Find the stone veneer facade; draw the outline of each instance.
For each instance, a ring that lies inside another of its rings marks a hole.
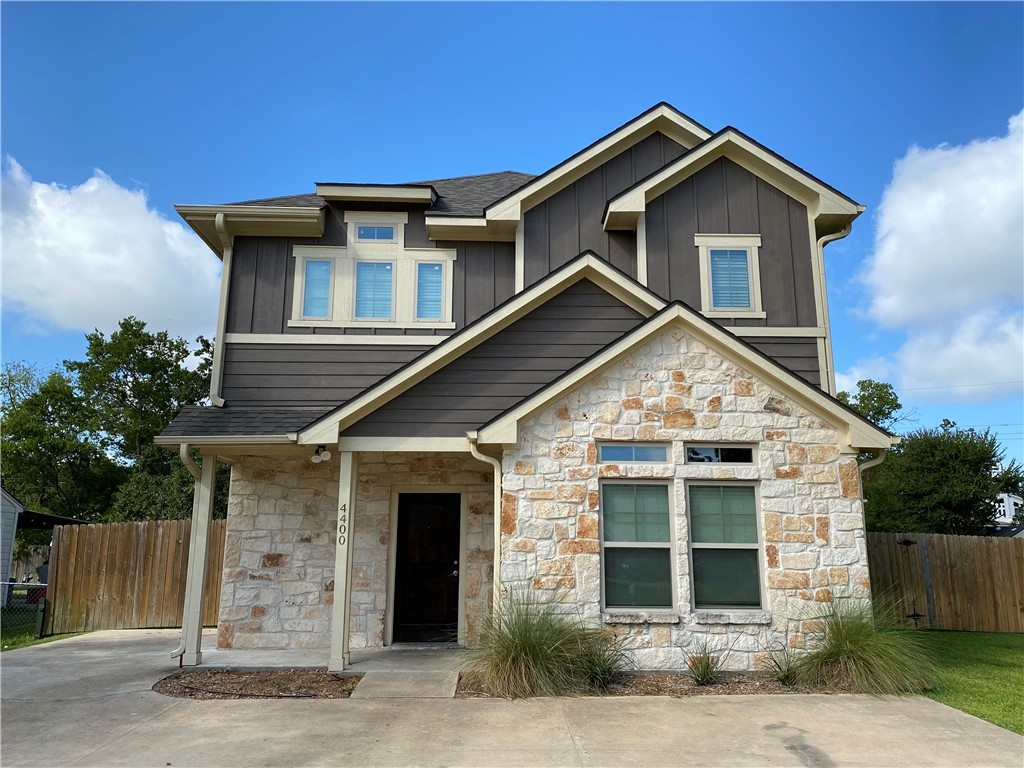
[[[729,669],[752,670],[765,650],[785,644],[802,649],[818,626],[815,619],[834,598],[868,603],[870,593],[859,477],[854,455],[840,453],[838,430],[679,328],[669,328],[520,425],[518,449],[504,452],[502,510],[502,589],[561,604],[592,626],[608,625],[624,637],[641,669],[683,669],[689,652],[707,643]],[[606,478],[664,479],[669,485],[673,513],[676,610],[631,612],[602,610],[599,526],[599,482]],[[760,512],[763,611],[696,611],[692,608],[685,487],[688,480],[757,481]],[[667,464],[598,464],[597,441],[662,441],[672,445]],[[756,447],[753,465],[685,464],[685,443],[742,443]]]
[[[313,464],[307,458],[245,457],[232,466],[218,636],[219,648],[329,648],[334,593],[335,523],[337,519],[338,461]],[[464,493],[466,557],[460,568],[464,579],[466,640],[472,644],[489,609],[493,564],[493,475],[490,467],[465,454],[421,453],[358,453],[357,498],[354,520],[350,648],[383,647],[388,574],[388,555],[393,499],[403,490]]]

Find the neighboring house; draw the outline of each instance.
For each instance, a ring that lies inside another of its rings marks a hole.
[[[749,669],[767,647],[803,647],[815,616],[833,599],[870,599],[857,452],[886,450],[895,439],[836,400],[823,261],[824,244],[845,236],[863,207],[731,127],[713,133],[665,103],[658,105],[539,176],[510,172],[401,184],[318,183],[315,194],[176,209],[224,262],[211,391],[212,406],[186,408],[157,440],[179,451],[197,479],[193,542],[204,538],[216,461],[232,463],[218,647],[329,647],[332,670],[346,664],[349,649],[454,639],[472,647],[494,602],[510,595],[554,602],[592,626],[606,625],[626,636],[640,668],[682,669],[688,651],[708,639],[734,668]],[[202,557],[191,562],[183,645],[185,663],[199,663]],[[192,464],[188,448],[202,451],[202,468]]]
[[[996,516],[992,524],[985,531],[985,536],[1012,537],[1024,538],[1024,525],[1017,524],[1016,520],[1024,505],[1024,499],[1016,495],[1003,493],[999,495]]]
[[[0,487],[0,582],[6,583],[11,581],[11,573],[14,549],[14,541],[18,526],[18,517],[25,509],[24,505],[20,502],[4,488]],[[5,587],[3,591],[4,606],[6,604],[9,590]]]

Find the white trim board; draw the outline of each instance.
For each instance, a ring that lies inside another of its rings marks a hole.
[[[816,218],[821,215],[836,215],[851,219],[863,212],[864,208],[847,200],[812,177],[781,160],[738,132],[729,129],[694,149],[611,200],[608,204],[603,226],[607,230],[630,230],[636,228],[638,216],[645,211],[646,205],[682,181],[721,157],[726,157],[808,207]]]
[[[265,334],[243,333],[226,333],[224,343],[239,344],[306,344],[329,345],[386,345],[435,346],[446,340],[448,336],[416,336],[392,334],[388,335],[354,334]]]

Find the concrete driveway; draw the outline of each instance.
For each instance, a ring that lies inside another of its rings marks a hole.
[[[4,766],[215,766],[462,765],[621,766],[1023,766],[1024,738],[922,697],[877,699],[868,697],[819,695],[549,699],[518,701],[423,699],[195,701],[167,698],[150,690],[153,683],[176,668],[167,655],[176,643],[177,633],[159,630],[101,632],[0,655],[0,757]]]

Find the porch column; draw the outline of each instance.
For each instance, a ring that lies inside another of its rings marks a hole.
[[[202,660],[201,645],[203,624],[202,619],[205,580],[207,567],[207,543],[212,515],[217,461],[215,456],[205,456],[195,488],[187,571],[186,590],[183,617],[183,631],[184,649],[182,664],[192,666],[200,664]]]
[[[334,578],[334,598],[331,628],[331,652],[328,669],[333,672],[343,671],[350,662],[349,652],[351,575],[353,544],[353,519],[356,495],[356,457],[353,451],[339,451],[338,515],[335,533],[336,543]]]

